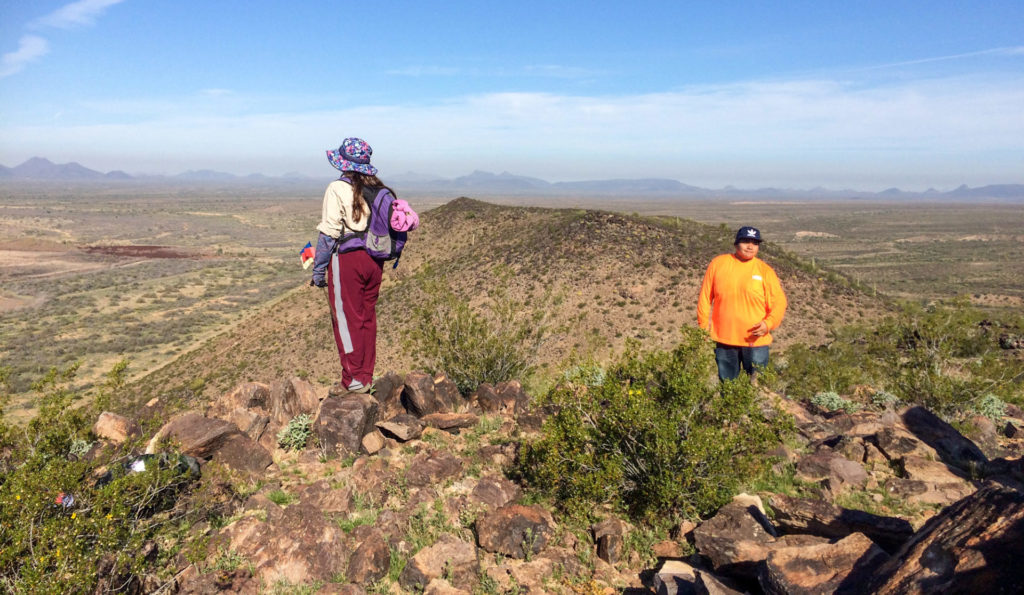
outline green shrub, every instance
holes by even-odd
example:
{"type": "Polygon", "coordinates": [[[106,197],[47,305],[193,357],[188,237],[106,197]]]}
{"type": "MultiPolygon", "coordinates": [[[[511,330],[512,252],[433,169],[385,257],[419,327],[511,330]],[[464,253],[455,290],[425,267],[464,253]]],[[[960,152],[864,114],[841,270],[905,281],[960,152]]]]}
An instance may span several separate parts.
{"type": "Polygon", "coordinates": [[[990,393],[981,397],[975,405],[974,410],[977,414],[987,417],[997,423],[1005,416],[1007,407],[1006,403],[996,395],[990,393]]]}
{"type": "Polygon", "coordinates": [[[684,326],[682,342],[673,350],[638,353],[636,342],[630,344],[625,355],[601,377],[586,369],[558,383],[542,400],[544,406],[553,410],[538,439],[523,445],[518,471],[532,489],[552,497],[569,513],[587,513],[597,502],[625,506],[635,518],[648,519],[671,514],[691,516],[707,514],[727,502],[741,482],[757,474],[766,463],[764,455],[790,424],[777,411],[758,402],[755,389],[746,377],[718,385],[714,380],[713,346],[703,331],[684,326]]]}
{"type": "Polygon", "coordinates": [[[188,507],[179,505],[196,478],[174,465],[152,464],[144,472],[132,473],[125,469],[126,453],[107,451],[102,459],[88,462],[76,456],[91,439],[89,428],[96,411],[77,405],[78,395],[69,390],[77,365],[61,371],[53,369],[33,385],[39,400],[39,414],[24,427],[14,432],[5,424],[0,410],[0,436],[6,444],[0,451],[0,553],[0,586],[5,592],[92,593],[101,578],[126,588],[139,586],[141,577],[167,560],[147,561],[146,542],[168,534],[188,513],[188,507]],[[102,464],[110,470],[104,481],[97,481],[97,470],[102,464]],[[56,503],[61,493],[73,498],[56,503]]]}
{"type": "Polygon", "coordinates": [[[301,414],[291,419],[277,434],[278,445],[287,450],[300,450],[305,447],[312,433],[313,417],[309,414],[301,414]]]}
{"type": "Polygon", "coordinates": [[[444,372],[452,379],[463,394],[471,392],[484,382],[493,384],[512,379],[525,380],[535,365],[537,351],[547,334],[545,300],[528,303],[513,299],[502,283],[490,292],[488,301],[483,307],[475,309],[453,291],[446,281],[424,274],[421,287],[422,295],[414,302],[406,347],[421,365],[433,373],[444,372]]]}
{"type": "Polygon", "coordinates": [[[820,392],[850,393],[854,385],[866,384],[878,387],[903,404],[922,405],[946,418],[962,417],[977,410],[981,399],[990,394],[1006,402],[1024,403],[1024,362],[999,348],[996,329],[1019,328],[1022,322],[1011,314],[984,313],[961,300],[924,307],[907,304],[899,314],[886,318],[875,326],[854,325],[835,330],[829,345],[812,348],[800,345],[787,349],[781,369],[780,384],[788,395],[807,399],[820,392]]]}
{"type": "Polygon", "coordinates": [[[812,404],[825,410],[830,412],[835,411],[844,411],[848,413],[860,410],[860,405],[842,397],[838,393],[831,391],[824,391],[815,394],[810,400],[812,404]]]}

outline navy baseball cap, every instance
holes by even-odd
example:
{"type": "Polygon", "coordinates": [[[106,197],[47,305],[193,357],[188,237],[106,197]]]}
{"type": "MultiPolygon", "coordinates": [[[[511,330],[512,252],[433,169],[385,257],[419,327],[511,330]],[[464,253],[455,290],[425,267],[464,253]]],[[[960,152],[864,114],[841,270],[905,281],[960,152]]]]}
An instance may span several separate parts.
{"type": "Polygon", "coordinates": [[[742,226],[737,232],[734,245],[739,243],[744,240],[749,241],[753,241],[759,243],[763,242],[760,231],[756,228],[749,226],[742,226]]]}

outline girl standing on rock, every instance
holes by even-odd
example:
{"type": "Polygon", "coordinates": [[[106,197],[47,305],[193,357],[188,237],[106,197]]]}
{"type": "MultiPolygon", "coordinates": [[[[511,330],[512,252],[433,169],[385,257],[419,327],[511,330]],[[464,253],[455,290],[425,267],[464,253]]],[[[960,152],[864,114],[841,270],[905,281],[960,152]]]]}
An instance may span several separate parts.
{"type": "Polygon", "coordinates": [[[334,338],[338,349],[343,371],[341,383],[330,390],[332,394],[348,392],[367,393],[371,388],[376,357],[376,337],[377,325],[375,308],[381,283],[383,261],[371,257],[363,244],[352,250],[349,237],[367,231],[371,212],[370,204],[381,188],[387,188],[376,175],[378,170],[370,164],[372,148],[360,138],[346,138],[338,149],[326,151],[330,164],[342,172],[341,177],[328,185],[323,200],[321,221],[317,227],[319,234],[311,284],[327,288],[334,338]]]}

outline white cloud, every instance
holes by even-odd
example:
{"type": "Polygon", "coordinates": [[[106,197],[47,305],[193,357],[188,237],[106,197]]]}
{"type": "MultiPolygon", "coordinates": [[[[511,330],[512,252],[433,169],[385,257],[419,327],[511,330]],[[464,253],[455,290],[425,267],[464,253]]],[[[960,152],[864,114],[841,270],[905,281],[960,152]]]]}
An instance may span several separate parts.
{"type": "Polygon", "coordinates": [[[7,77],[20,71],[28,64],[34,61],[49,52],[49,44],[45,39],[37,36],[29,35],[24,35],[19,41],[19,46],[17,50],[4,54],[0,60],[0,78],[7,77]]]}
{"type": "Polygon", "coordinates": [[[47,15],[37,20],[34,24],[65,29],[94,24],[95,20],[109,7],[120,3],[125,0],[79,0],[66,5],[47,15]]]}

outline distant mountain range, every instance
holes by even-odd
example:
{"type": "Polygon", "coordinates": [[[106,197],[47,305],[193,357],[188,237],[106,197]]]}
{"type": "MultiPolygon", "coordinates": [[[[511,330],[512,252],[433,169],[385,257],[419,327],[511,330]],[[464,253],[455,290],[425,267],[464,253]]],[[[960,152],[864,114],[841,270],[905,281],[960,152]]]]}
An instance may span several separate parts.
{"type": "MultiPolygon", "coordinates": [[[[923,192],[913,192],[892,188],[879,192],[873,192],[849,189],[837,190],[814,188],[808,190],[770,188],[742,189],[729,186],[719,189],[709,189],[688,185],[673,179],[655,178],[594,180],[570,182],[549,182],[542,179],[503,172],[499,174],[477,170],[468,175],[450,179],[414,173],[387,176],[386,182],[407,192],[442,195],[507,196],[578,196],[632,198],[718,198],[847,200],[852,199],[964,201],[990,200],[1012,202],[1024,202],[1024,184],[999,184],[972,188],[964,185],[950,191],[943,192],[931,188],[923,192]]],[[[56,164],[42,157],[34,157],[15,167],[0,166],[0,181],[110,182],[131,181],[143,183],[231,184],[286,185],[322,183],[325,178],[315,178],[292,172],[276,177],[257,174],[242,176],[210,170],[191,170],[175,175],[131,175],[119,170],[104,173],[87,168],[75,162],[56,164]]]]}

